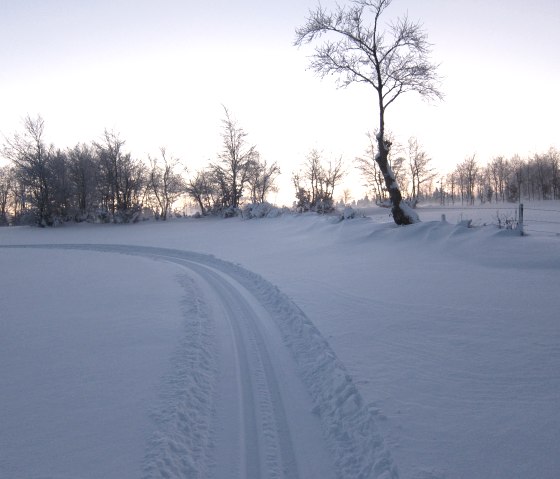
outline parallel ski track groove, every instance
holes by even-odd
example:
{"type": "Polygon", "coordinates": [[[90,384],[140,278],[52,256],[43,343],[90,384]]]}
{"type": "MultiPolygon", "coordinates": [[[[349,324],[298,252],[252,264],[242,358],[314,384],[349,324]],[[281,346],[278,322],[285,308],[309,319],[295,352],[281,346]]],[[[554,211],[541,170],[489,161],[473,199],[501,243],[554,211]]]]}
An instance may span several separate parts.
{"type": "MultiPolygon", "coordinates": [[[[298,479],[297,464],[290,436],[288,422],[281,398],[281,390],[263,337],[259,330],[258,323],[254,310],[238,293],[233,286],[215,270],[195,262],[178,260],[172,257],[174,263],[182,264],[198,273],[217,291],[227,304],[233,305],[240,310],[230,320],[238,349],[243,372],[253,370],[258,396],[258,405],[264,434],[265,458],[267,462],[267,474],[271,477],[282,477],[298,479]],[[251,354],[252,363],[247,360],[247,354],[251,354]],[[244,346],[251,346],[251,351],[247,351],[244,346]],[[280,454],[281,463],[277,460],[280,454]]],[[[247,477],[265,477],[260,473],[259,464],[251,464],[260,445],[253,440],[246,447],[247,477]]],[[[244,419],[249,420],[252,433],[247,437],[258,436],[253,397],[243,401],[244,419]]],[[[252,377],[241,374],[242,380],[246,382],[245,391],[255,390],[250,384],[252,377]]],[[[159,256],[166,259],[170,257],[159,256]]]]}

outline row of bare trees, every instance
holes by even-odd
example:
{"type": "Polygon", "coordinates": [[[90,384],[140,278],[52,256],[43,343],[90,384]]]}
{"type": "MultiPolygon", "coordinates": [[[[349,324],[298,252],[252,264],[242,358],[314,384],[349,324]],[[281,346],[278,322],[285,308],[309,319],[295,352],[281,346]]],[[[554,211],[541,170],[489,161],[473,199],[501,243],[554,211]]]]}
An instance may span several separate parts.
{"type": "MultiPolygon", "coordinates": [[[[495,157],[485,164],[478,161],[476,155],[471,155],[458,164],[452,172],[446,175],[439,174],[431,165],[431,159],[417,139],[413,137],[409,139],[407,146],[403,147],[395,142],[390,135],[392,145],[388,160],[389,164],[410,205],[414,205],[419,201],[437,201],[443,204],[459,202],[464,205],[472,205],[476,202],[515,202],[521,199],[538,200],[560,199],[560,152],[554,147],[545,152],[523,159],[516,155],[509,159],[502,156],[495,157]]],[[[370,143],[364,155],[356,159],[356,166],[361,173],[364,183],[379,205],[389,201],[389,195],[384,185],[384,178],[374,159],[376,152],[376,146],[373,135],[369,135],[370,143]]]]}
{"type": "Polygon", "coordinates": [[[178,161],[173,159],[168,160],[164,149],[161,150],[161,158],[150,158],[150,165],[134,159],[124,151],[124,141],[115,132],[105,131],[101,140],[87,144],[79,144],[72,148],[62,150],[46,143],[44,135],[45,124],[43,119],[27,117],[24,121],[23,131],[6,140],[2,155],[12,163],[0,169],[0,188],[2,199],[0,214],[0,222],[29,222],[47,226],[72,219],[77,221],[92,220],[123,222],[134,220],[141,212],[143,205],[150,207],[159,216],[165,219],[171,205],[182,191],[182,178],[174,171],[178,161]]]}
{"type": "Polygon", "coordinates": [[[117,133],[106,130],[100,140],[63,150],[47,144],[45,137],[45,124],[42,118],[25,117],[22,132],[5,139],[1,155],[11,163],[0,168],[0,224],[17,223],[34,223],[45,227],[68,220],[83,221],[120,222],[134,221],[148,211],[165,221],[178,199],[184,196],[195,200],[203,215],[209,213],[237,214],[242,198],[254,202],[264,202],[268,193],[275,190],[275,180],[280,172],[277,164],[269,165],[261,159],[256,147],[248,144],[245,133],[225,108],[222,133],[222,151],[218,154],[217,161],[188,177],[184,165],[162,148],[156,157],[148,156],[147,161],[136,160],[125,149],[125,142],[117,133]]]}
{"type": "Polygon", "coordinates": [[[554,148],[550,148],[547,152],[536,154],[530,157],[523,159],[516,155],[509,159],[502,156],[495,157],[485,165],[479,164],[474,155],[467,158],[456,167],[454,171],[445,177],[440,178],[436,189],[433,194],[443,203],[461,201],[462,204],[474,204],[476,200],[481,203],[505,201],[514,202],[524,199],[531,200],[560,200],[560,152],[554,148]]]}

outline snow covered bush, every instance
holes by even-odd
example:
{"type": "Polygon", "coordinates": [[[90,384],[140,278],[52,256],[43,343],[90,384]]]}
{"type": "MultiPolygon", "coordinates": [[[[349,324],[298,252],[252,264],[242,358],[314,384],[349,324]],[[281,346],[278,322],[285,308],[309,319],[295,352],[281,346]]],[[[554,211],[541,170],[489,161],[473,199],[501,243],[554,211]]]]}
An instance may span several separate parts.
{"type": "Polygon", "coordinates": [[[513,215],[506,213],[502,213],[499,211],[496,212],[497,224],[499,229],[517,229],[518,225],[517,215],[513,215]]]}
{"type": "Polygon", "coordinates": [[[341,220],[346,220],[355,218],[356,214],[355,210],[352,207],[348,206],[346,207],[345,207],[341,215],[341,220]]]}
{"type": "Polygon", "coordinates": [[[253,203],[245,205],[242,210],[242,216],[244,219],[263,218],[273,218],[278,216],[281,214],[281,210],[267,202],[261,203],[253,203]]]}
{"type": "Polygon", "coordinates": [[[224,218],[231,218],[237,216],[238,216],[239,212],[240,212],[239,208],[233,207],[234,206],[230,206],[228,207],[222,208],[220,211],[221,216],[224,218]]]}

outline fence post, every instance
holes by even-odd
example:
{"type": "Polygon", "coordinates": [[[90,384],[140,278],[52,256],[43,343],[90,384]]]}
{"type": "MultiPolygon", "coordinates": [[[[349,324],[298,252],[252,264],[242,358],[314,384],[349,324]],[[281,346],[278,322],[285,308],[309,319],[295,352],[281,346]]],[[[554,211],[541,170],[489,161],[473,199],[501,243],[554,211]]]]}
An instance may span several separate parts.
{"type": "Polygon", "coordinates": [[[518,228],[520,232],[521,237],[522,236],[524,235],[523,222],[523,203],[520,203],[519,206],[519,213],[518,228]]]}

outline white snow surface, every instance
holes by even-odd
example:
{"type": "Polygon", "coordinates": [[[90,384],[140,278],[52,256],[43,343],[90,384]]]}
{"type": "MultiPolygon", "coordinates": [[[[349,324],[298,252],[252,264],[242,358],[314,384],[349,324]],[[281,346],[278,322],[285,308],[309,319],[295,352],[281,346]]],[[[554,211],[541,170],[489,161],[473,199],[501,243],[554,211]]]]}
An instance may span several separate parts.
{"type": "Polygon", "coordinates": [[[437,221],[443,212],[436,208],[420,211],[422,223],[397,228],[380,208],[363,217],[343,220],[309,214],[252,220],[195,218],[127,225],[72,225],[51,229],[0,227],[0,477],[12,479],[179,478],[415,478],[560,478],[560,236],[553,231],[521,237],[516,232],[483,225],[496,211],[444,211],[449,222],[437,221]],[[454,224],[472,217],[474,229],[454,224]]]}

